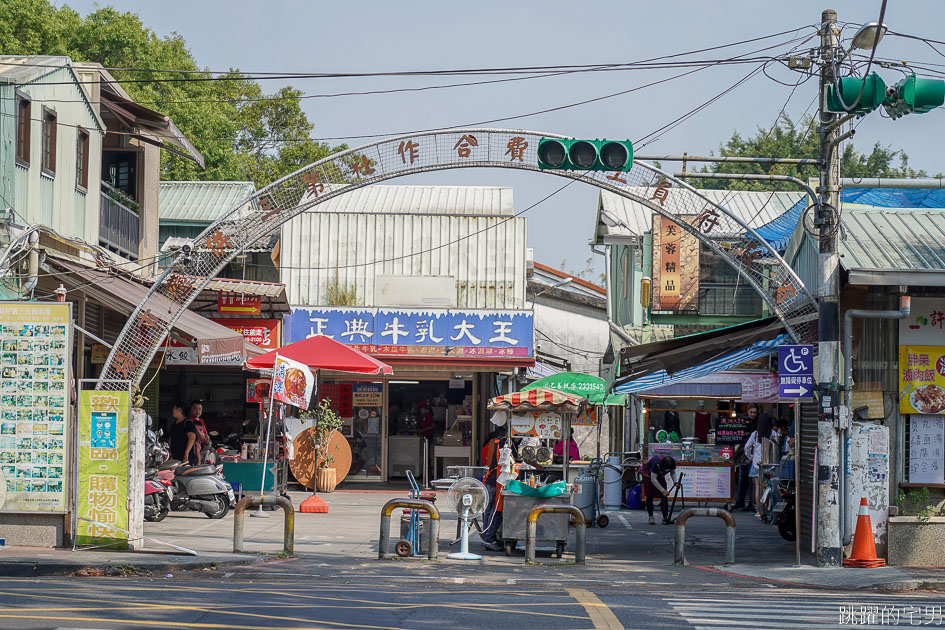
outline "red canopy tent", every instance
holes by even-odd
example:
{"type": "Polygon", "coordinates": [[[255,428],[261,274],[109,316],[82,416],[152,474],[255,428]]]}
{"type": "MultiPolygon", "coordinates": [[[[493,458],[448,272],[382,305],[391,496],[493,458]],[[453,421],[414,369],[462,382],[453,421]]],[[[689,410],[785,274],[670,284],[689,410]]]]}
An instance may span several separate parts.
{"type": "MultiPolygon", "coordinates": [[[[277,356],[294,360],[304,364],[316,371],[327,370],[369,375],[385,374],[390,375],[394,373],[392,367],[368,355],[325,336],[315,336],[282,347],[246,361],[244,365],[245,369],[272,370],[277,356]]],[[[328,504],[314,494],[300,505],[301,512],[314,512],[321,513],[328,512],[328,504]]],[[[317,456],[313,460],[313,466],[317,466],[317,456]]],[[[313,491],[316,489],[313,475],[313,491]]]]}
{"type": "Polygon", "coordinates": [[[316,370],[321,369],[371,375],[380,374],[393,375],[392,367],[368,355],[325,336],[315,336],[282,347],[246,361],[245,365],[246,369],[267,370],[273,369],[276,355],[300,362],[316,370]]]}

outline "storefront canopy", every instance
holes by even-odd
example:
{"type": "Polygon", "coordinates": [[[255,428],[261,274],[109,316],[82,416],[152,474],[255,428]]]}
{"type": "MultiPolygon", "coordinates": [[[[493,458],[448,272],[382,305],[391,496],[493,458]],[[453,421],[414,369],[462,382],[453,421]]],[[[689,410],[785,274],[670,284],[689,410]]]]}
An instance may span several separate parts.
{"type": "Polygon", "coordinates": [[[262,370],[272,370],[276,355],[288,358],[302,363],[313,369],[319,369],[370,375],[383,374],[392,375],[394,370],[390,366],[356,349],[324,336],[314,336],[269,352],[246,362],[245,367],[249,369],[262,370]]]}
{"type": "Polygon", "coordinates": [[[539,388],[549,388],[561,392],[586,398],[592,405],[611,405],[622,406],[626,404],[626,395],[606,395],[606,384],[603,378],[583,373],[571,372],[564,372],[544,377],[522,388],[523,392],[539,388]]]}
{"type": "Polygon", "coordinates": [[[579,395],[570,394],[552,389],[546,388],[537,388],[526,391],[522,391],[498,396],[490,400],[488,407],[492,411],[513,411],[554,410],[578,413],[582,407],[586,405],[586,399],[579,395]]]}
{"type": "MultiPolygon", "coordinates": [[[[67,286],[79,289],[97,301],[126,316],[130,315],[139,304],[144,303],[150,287],[128,276],[105,270],[87,268],[73,262],[50,257],[48,261],[53,274],[67,286]]],[[[258,347],[245,341],[242,334],[188,310],[182,313],[173,326],[172,338],[196,349],[199,364],[240,363],[245,358],[261,351],[258,347]]],[[[160,295],[154,294],[148,300],[148,305],[166,312],[173,311],[170,302],[160,295]]]]}
{"type": "Polygon", "coordinates": [[[626,394],[644,392],[662,386],[684,383],[719,372],[733,368],[744,363],[776,352],[779,345],[790,342],[790,337],[784,333],[771,340],[757,342],[724,355],[716,359],[669,374],[664,369],[635,379],[619,380],[614,388],[616,392],[626,394]]]}
{"type": "MultiPolygon", "coordinates": [[[[642,378],[648,375],[673,374],[692,367],[708,363],[749,347],[756,343],[776,338],[784,331],[781,323],[776,317],[768,317],[737,325],[652,343],[626,347],[621,352],[620,370],[616,382],[619,386],[642,378]]],[[[625,389],[616,386],[614,392],[624,393],[625,389]]]]}

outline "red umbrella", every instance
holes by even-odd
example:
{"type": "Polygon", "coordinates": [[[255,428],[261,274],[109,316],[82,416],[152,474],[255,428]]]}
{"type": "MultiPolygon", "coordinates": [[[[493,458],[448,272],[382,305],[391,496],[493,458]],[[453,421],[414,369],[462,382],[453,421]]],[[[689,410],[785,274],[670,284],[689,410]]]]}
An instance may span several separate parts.
{"type": "Polygon", "coordinates": [[[245,366],[250,369],[267,370],[273,369],[276,355],[298,361],[314,369],[321,369],[363,374],[393,374],[392,367],[368,355],[325,336],[315,336],[282,347],[246,361],[245,366]]]}

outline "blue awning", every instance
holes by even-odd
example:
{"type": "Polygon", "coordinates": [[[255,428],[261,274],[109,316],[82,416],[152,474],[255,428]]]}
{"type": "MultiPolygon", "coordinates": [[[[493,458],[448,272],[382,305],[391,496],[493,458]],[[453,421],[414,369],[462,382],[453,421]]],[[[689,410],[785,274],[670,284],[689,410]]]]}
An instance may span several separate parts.
{"type": "Polygon", "coordinates": [[[770,354],[777,351],[778,344],[790,343],[790,337],[786,334],[782,334],[771,340],[760,341],[743,348],[707,362],[669,374],[664,370],[652,373],[629,382],[616,386],[614,392],[620,394],[636,393],[662,386],[682,383],[733,368],[744,363],[770,354]]]}
{"type": "MultiPolygon", "coordinates": [[[[945,190],[941,189],[862,188],[852,188],[841,191],[841,201],[845,203],[892,208],[945,208],[945,190]]],[[[784,252],[794,230],[801,218],[803,211],[811,202],[806,196],[788,210],[763,226],[756,228],[757,234],[780,253],[784,252]]]]}

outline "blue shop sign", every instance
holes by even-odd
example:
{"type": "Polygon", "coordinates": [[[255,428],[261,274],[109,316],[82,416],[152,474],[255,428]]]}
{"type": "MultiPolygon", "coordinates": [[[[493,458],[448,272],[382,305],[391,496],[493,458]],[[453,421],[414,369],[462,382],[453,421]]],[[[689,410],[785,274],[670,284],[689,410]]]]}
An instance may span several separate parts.
{"type": "Polygon", "coordinates": [[[533,317],[532,311],[504,310],[405,309],[331,307],[296,307],[291,314],[286,316],[285,329],[286,344],[314,336],[324,335],[368,353],[380,355],[412,355],[513,358],[532,358],[534,342],[533,317]]]}

